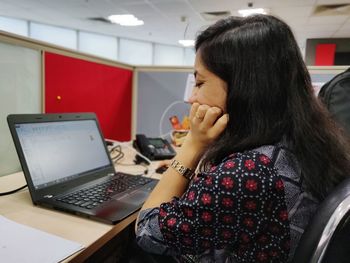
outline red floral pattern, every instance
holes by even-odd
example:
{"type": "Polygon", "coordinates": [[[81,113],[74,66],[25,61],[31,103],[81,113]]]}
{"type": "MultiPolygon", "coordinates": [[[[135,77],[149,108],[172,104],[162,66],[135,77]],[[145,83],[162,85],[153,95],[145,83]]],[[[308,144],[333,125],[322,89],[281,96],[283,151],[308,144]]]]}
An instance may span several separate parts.
{"type": "Polygon", "coordinates": [[[259,158],[259,159],[262,163],[266,165],[270,163],[270,159],[266,156],[265,155],[261,155],[259,158]]]}
{"type": "Polygon", "coordinates": [[[222,220],[223,222],[228,224],[233,222],[234,218],[232,215],[224,215],[222,218],[222,220]]]}
{"type": "Polygon", "coordinates": [[[207,222],[211,221],[213,216],[212,217],[212,213],[208,212],[203,212],[201,216],[201,217],[203,221],[207,222]]]}
{"type": "Polygon", "coordinates": [[[204,193],[202,196],[201,200],[204,205],[209,205],[211,203],[211,199],[212,199],[211,195],[207,193],[204,193]]]}
{"type": "Polygon", "coordinates": [[[245,204],[245,208],[248,210],[255,210],[257,207],[257,205],[255,201],[249,200],[250,201],[246,201],[245,204]]]}
{"type": "Polygon", "coordinates": [[[232,199],[228,197],[224,197],[222,200],[222,205],[225,207],[232,207],[233,205],[233,201],[232,199]]]}
{"type": "Polygon", "coordinates": [[[181,230],[186,233],[189,232],[190,232],[190,225],[187,223],[183,223],[181,226],[181,230]]]}
{"type": "Polygon", "coordinates": [[[284,184],[282,180],[280,179],[275,182],[275,186],[276,190],[281,191],[285,190],[284,189],[284,184]]]}
{"type": "Polygon", "coordinates": [[[208,176],[205,181],[206,185],[210,186],[211,185],[213,184],[213,178],[209,176],[208,176]]]}
{"type": "Polygon", "coordinates": [[[219,164],[211,167],[207,173],[199,174],[181,198],[176,198],[171,202],[162,204],[159,211],[159,227],[168,246],[179,248],[182,254],[196,254],[201,253],[210,248],[220,249],[228,246],[234,249],[237,262],[284,262],[288,258],[290,235],[289,224],[284,195],[284,186],[283,182],[273,167],[271,160],[266,156],[257,152],[251,151],[250,152],[231,154],[219,164]]]}
{"type": "Polygon", "coordinates": [[[229,169],[234,167],[235,165],[235,163],[231,160],[230,160],[226,162],[224,166],[225,166],[226,169],[229,169]]]}
{"type": "Polygon", "coordinates": [[[250,227],[248,228],[254,227],[254,223],[252,219],[250,218],[246,218],[243,220],[243,224],[248,227],[250,227]]]}
{"type": "Polygon", "coordinates": [[[210,169],[210,172],[214,172],[215,171],[217,167],[216,166],[212,166],[210,169]]]}
{"type": "Polygon", "coordinates": [[[248,181],[247,179],[245,186],[249,191],[253,191],[257,190],[258,185],[257,181],[253,179],[249,179],[248,181]]]}
{"type": "Polygon", "coordinates": [[[195,192],[194,191],[190,191],[188,194],[188,199],[192,201],[194,200],[195,196],[195,192]]]}
{"type": "Polygon", "coordinates": [[[249,159],[250,160],[246,160],[245,163],[245,167],[249,170],[251,170],[255,168],[255,164],[254,161],[249,159]]]}
{"type": "MultiPolygon", "coordinates": [[[[193,210],[190,208],[185,208],[184,211],[185,215],[190,218],[193,217],[193,210]]],[[[162,214],[161,216],[163,216],[162,214]]]]}
{"type": "Polygon", "coordinates": [[[225,187],[227,190],[232,189],[234,185],[234,180],[233,182],[232,178],[228,177],[224,177],[222,180],[221,185],[225,187]]]}
{"type": "Polygon", "coordinates": [[[282,210],[281,212],[280,210],[279,217],[282,221],[284,221],[288,219],[288,214],[287,210],[282,210]]]}
{"type": "Polygon", "coordinates": [[[171,218],[167,220],[167,226],[172,227],[176,224],[176,219],[175,218],[171,218]]]}

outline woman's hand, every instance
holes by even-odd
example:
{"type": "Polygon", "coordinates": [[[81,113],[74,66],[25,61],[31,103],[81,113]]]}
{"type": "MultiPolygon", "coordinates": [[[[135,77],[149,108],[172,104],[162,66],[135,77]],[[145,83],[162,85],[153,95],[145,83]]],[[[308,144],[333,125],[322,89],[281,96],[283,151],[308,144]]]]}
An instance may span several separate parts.
{"type": "Polygon", "coordinates": [[[190,130],[188,134],[185,139],[183,146],[188,147],[193,147],[197,150],[202,152],[219,137],[219,135],[223,132],[227,125],[228,119],[228,114],[222,115],[222,110],[217,107],[211,107],[207,105],[201,105],[197,103],[193,103],[190,113],[190,130]]]}
{"type": "MultiPolygon", "coordinates": [[[[222,115],[222,110],[217,107],[211,107],[207,105],[201,105],[197,103],[193,103],[190,113],[190,130],[186,137],[184,142],[177,152],[175,159],[185,167],[195,170],[204,152],[209,145],[212,144],[225,129],[228,121],[228,115],[226,114],[222,115]]],[[[189,181],[177,171],[173,169],[167,169],[164,173],[160,181],[154,189],[144,204],[141,210],[154,207],[158,207],[161,203],[168,202],[175,196],[180,197],[187,188],[189,181]]]]}

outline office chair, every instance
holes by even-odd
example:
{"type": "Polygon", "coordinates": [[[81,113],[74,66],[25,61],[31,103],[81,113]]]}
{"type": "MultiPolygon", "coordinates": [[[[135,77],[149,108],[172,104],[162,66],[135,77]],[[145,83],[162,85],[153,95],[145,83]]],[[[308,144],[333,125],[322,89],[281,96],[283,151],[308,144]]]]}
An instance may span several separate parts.
{"type": "Polygon", "coordinates": [[[322,202],[316,213],[312,218],[301,238],[293,258],[292,263],[341,263],[350,262],[350,178],[345,180],[333,190],[329,196],[322,202]]]}

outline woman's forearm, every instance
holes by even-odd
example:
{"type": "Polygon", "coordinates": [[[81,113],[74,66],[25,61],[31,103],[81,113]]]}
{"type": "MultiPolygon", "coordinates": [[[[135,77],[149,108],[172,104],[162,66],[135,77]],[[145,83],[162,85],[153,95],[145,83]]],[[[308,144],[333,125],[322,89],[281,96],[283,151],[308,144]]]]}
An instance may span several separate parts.
{"type": "MultiPolygon", "coordinates": [[[[157,207],[161,204],[165,202],[169,202],[173,197],[180,197],[184,193],[190,181],[175,170],[170,167],[164,172],[159,182],[154,189],[146,201],[141,209],[142,210],[149,208],[157,207]]],[[[182,146],[179,150],[175,158],[178,161],[184,166],[191,169],[191,170],[195,170],[204,150],[194,146],[190,140],[186,140],[182,146]]]]}

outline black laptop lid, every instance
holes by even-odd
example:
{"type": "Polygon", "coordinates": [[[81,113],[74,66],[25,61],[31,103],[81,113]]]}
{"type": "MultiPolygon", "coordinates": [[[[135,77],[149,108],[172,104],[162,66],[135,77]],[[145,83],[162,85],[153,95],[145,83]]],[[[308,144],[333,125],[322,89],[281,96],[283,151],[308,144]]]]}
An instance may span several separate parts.
{"type": "Polygon", "coordinates": [[[31,192],[45,194],[45,189],[50,188],[51,193],[54,187],[68,185],[72,187],[97,178],[106,174],[106,171],[115,172],[102,136],[95,114],[91,113],[77,114],[66,113],[64,114],[16,114],[8,116],[8,122],[22,167],[24,173],[33,198],[37,197],[31,192]]]}

